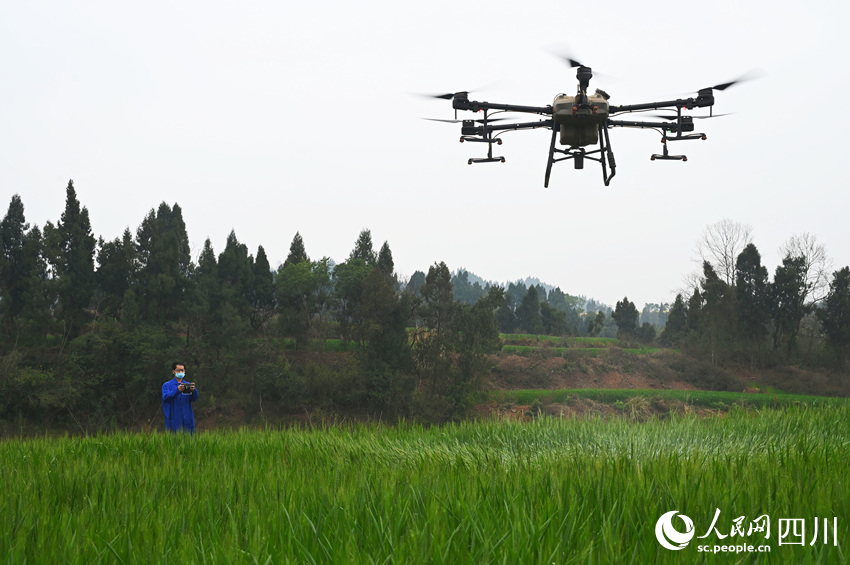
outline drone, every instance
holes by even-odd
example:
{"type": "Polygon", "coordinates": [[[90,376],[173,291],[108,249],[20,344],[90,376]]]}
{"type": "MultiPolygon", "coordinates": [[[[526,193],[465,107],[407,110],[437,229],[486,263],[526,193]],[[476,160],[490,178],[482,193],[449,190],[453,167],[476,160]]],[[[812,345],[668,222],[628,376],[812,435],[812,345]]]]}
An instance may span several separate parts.
{"type": "Polygon", "coordinates": [[[578,89],[576,95],[558,94],[551,105],[542,107],[484,102],[469,99],[469,90],[430,96],[451,101],[457,118],[457,111],[483,112],[483,119],[446,120],[425,118],[436,121],[462,124],[460,142],[486,143],[488,147],[486,158],[468,158],[468,164],[496,162],[505,163],[505,156],[493,156],[493,144],[502,145],[501,133],[509,131],[549,128],[552,132],[543,186],[548,188],[552,166],[560,161],[572,160],[576,169],[583,169],[585,160],[601,163],[604,185],[608,186],[616,171],[616,163],[607,130],[617,127],[653,129],[661,133],[662,153],[651,155],[650,160],[670,160],[687,161],[687,156],[669,154],[667,142],[690,140],[707,140],[706,134],[695,132],[694,119],[717,117],[725,114],[713,114],[714,91],[722,91],[745,79],[743,78],[698,90],[695,97],[627,105],[609,105],[609,93],[599,89],[588,95],[589,84],[593,76],[592,69],[572,59],[565,58],[571,68],[577,68],[578,89]],[[613,118],[619,116],[651,110],[675,110],[675,115],[652,115],[663,121],[631,121],[613,118]],[[534,114],[546,117],[537,121],[500,123],[512,118],[492,117],[500,113],[534,114]],[[696,116],[683,114],[683,110],[691,110],[695,108],[709,108],[709,116],[696,116]]]}

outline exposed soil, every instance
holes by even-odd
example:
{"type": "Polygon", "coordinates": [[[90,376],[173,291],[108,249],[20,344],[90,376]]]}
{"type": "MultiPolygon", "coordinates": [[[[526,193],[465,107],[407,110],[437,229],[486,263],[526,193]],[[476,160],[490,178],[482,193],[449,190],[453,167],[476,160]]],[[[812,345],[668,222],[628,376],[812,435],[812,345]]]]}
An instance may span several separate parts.
{"type": "Polygon", "coordinates": [[[529,356],[506,355],[490,357],[495,366],[488,380],[489,388],[498,390],[587,388],[636,389],[674,389],[691,390],[698,389],[695,385],[684,380],[659,358],[647,356],[643,358],[632,355],[627,364],[613,363],[609,357],[570,360],[559,357],[551,357],[545,358],[529,356]]]}

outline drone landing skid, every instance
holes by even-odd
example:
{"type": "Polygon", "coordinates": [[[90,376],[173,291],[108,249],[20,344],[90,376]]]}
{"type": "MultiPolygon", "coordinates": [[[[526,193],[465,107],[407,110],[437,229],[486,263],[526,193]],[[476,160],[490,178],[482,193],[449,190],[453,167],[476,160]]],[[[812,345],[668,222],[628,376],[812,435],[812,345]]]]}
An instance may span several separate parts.
{"type": "Polygon", "coordinates": [[[650,157],[652,161],[659,160],[680,160],[686,162],[688,157],[684,155],[671,155],[669,154],[666,141],[667,141],[666,137],[663,143],[663,154],[654,154],[650,157]]]}
{"type": "Polygon", "coordinates": [[[574,169],[583,169],[585,158],[601,163],[604,183],[607,187],[616,173],[616,165],[611,147],[607,129],[603,124],[599,124],[599,149],[588,151],[581,147],[571,147],[567,149],[559,149],[555,147],[556,142],[560,129],[556,123],[552,135],[544,182],[544,187],[548,188],[549,181],[552,165],[557,162],[568,160],[574,160],[574,169]],[[556,157],[555,153],[565,155],[562,157],[556,157]],[[609,166],[611,172],[608,174],[609,166]]]}
{"type": "Polygon", "coordinates": [[[503,157],[489,157],[485,158],[471,158],[468,160],[468,164],[479,163],[495,162],[499,162],[504,163],[506,159],[503,157]]]}

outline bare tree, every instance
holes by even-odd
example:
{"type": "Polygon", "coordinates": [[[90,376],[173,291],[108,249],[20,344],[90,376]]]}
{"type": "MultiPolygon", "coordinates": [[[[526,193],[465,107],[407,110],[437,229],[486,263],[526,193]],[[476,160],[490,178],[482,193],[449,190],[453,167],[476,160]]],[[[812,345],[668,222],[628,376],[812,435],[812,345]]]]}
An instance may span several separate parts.
{"type": "Polygon", "coordinates": [[[696,246],[697,260],[700,264],[705,261],[709,262],[715,269],[718,275],[730,286],[735,284],[737,255],[751,242],[752,226],[725,218],[713,224],[706,226],[696,246]]]}
{"type": "Polygon", "coordinates": [[[806,286],[805,303],[817,303],[824,299],[829,290],[830,275],[832,271],[832,261],[828,258],[825,246],[818,243],[815,236],[807,232],[793,235],[779,248],[780,257],[803,257],[806,286]]]}
{"type": "Polygon", "coordinates": [[[674,296],[680,294],[682,295],[685,300],[689,299],[693,294],[695,289],[701,288],[703,278],[701,272],[694,271],[683,276],[681,286],[671,292],[674,296]]]}

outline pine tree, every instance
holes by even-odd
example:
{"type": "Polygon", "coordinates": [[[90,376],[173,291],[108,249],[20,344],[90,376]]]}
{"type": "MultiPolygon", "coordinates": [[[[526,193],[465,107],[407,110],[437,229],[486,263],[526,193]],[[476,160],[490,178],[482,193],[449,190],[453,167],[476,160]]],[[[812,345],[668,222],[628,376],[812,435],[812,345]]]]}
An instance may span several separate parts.
{"type": "Polygon", "coordinates": [[[516,311],[518,329],[526,333],[533,334],[538,334],[543,333],[543,325],[540,310],[540,301],[537,288],[533,284],[527,291],[516,311]]]}
{"type": "Polygon", "coordinates": [[[416,336],[416,356],[424,381],[428,384],[429,392],[433,395],[442,394],[452,379],[452,363],[451,354],[453,350],[456,332],[455,323],[455,305],[450,273],[445,263],[441,262],[430,267],[424,284],[421,289],[423,302],[419,312],[424,327],[416,336]]]}
{"type": "Polygon", "coordinates": [[[207,340],[209,336],[213,336],[217,323],[216,317],[219,316],[222,301],[216,256],[209,238],[204,242],[204,247],[198,259],[198,267],[193,271],[191,288],[182,308],[187,326],[187,343],[192,343],[193,339],[207,340]]]}
{"type": "Polygon", "coordinates": [[[735,290],[720,278],[710,263],[704,260],[703,267],[704,277],[702,283],[703,290],[702,297],[706,303],[702,310],[704,330],[704,335],[708,341],[713,364],[718,364],[720,355],[730,349],[735,340],[738,326],[735,290]]]}
{"type": "MultiPolygon", "coordinates": [[[[739,332],[743,342],[752,355],[761,348],[767,334],[767,325],[769,321],[768,273],[766,268],[761,265],[761,257],[755,245],[749,243],[738,257],[736,263],[736,288],[738,311],[739,332]]],[[[752,363],[756,362],[753,356],[752,363]]]]}
{"type": "Polygon", "coordinates": [[[394,263],[392,253],[388,244],[385,240],[377,256],[377,266],[386,277],[391,278],[394,276],[394,263]]]}
{"type": "Polygon", "coordinates": [[[314,318],[324,310],[327,302],[330,285],[330,276],[328,259],[317,261],[306,260],[279,267],[275,281],[277,301],[282,331],[296,339],[296,348],[303,349],[313,337],[314,318]]]}
{"type": "Polygon", "coordinates": [[[239,242],[233,229],[227,237],[225,248],[218,258],[218,274],[224,299],[233,307],[243,321],[247,322],[251,319],[253,289],[254,285],[253,274],[253,257],[249,256],[247,246],[239,242]]]}
{"type": "Polygon", "coordinates": [[[64,334],[69,337],[79,334],[90,317],[89,307],[92,301],[95,284],[94,258],[96,242],[92,232],[87,208],[80,206],[73,183],[70,179],[66,191],[66,205],[55,231],[58,242],[57,262],[54,266],[57,276],[58,296],[60,308],[59,318],[65,323],[64,334]]]}
{"type": "Polygon", "coordinates": [[[302,261],[308,260],[304,244],[303,239],[299,232],[296,232],[291,243],[289,254],[284,263],[284,267],[289,265],[298,263],[302,261]]]}
{"type": "Polygon", "coordinates": [[[843,370],[846,365],[847,354],[850,349],[850,267],[844,267],[834,273],[828,293],[821,308],[817,309],[817,316],[821,323],[828,342],[830,346],[836,354],[839,368],[843,370]]]}
{"type": "Polygon", "coordinates": [[[604,311],[600,310],[594,315],[588,313],[590,319],[587,325],[587,335],[591,337],[597,337],[602,331],[606,322],[606,316],[604,311]]]}
{"type": "Polygon", "coordinates": [[[253,310],[252,319],[252,326],[255,330],[263,326],[274,313],[275,301],[274,276],[271,270],[268,259],[263,246],[259,246],[257,252],[256,258],[253,263],[253,278],[252,301],[253,310]]]}
{"type": "Polygon", "coordinates": [[[660,341],[666,345],[675,345],[683,338],[688,329],[688,312],[682,294],[677,294],[676,298],[670,309],[667,319],[665,327],[660,337],[660,341]]]}
{"type": "Polygon", "coordinates": [[[363,321],[365,316],[363,298],[364,282],[374,268],[362,258],[349,258],[348,260],[336,266],[333,273],[334,291],[337,307],[337,316],[342,327],[343,334],[346,339],[354,339],[361,343],[365,338],[363,331],[363,321]]]}
{"type": "Polygon", "coordinates": [[[350,255],[349,259],[360,259],[371,265],[376,265],[376,255],[373,249],[371,233],[369,229],[363,229],[360,233],[353,249],[350,255]]]}
{"type": "Polygon", "coordinates": [[[776,268],[773,282],[770,286],[770,298],[774,324],[773,346],[776,351],[784,341],[789,353],[796,348],[796,337],[799,331],[801,321],[809,309],[805,303],[805,298],[808,294],[809,286],[806,280],[805,258],[788,256],[783,259],[782,265],[776,268]]]}
{"type": "Polygon", "coordinates": [[[172,208],[163,202],[156,211],[151,210],[145,218],[137,231],[136,238],[139,266],[137,277],[137,296],[144,318],[153,323],[161,323],[167,321],[176,321],[179,314],[181,302],[185,296],[192,268],[188,238],[180,207],[175,203],[172,208]]]}
{"type": "Polygon", "coordinates": [[[121,239],[117,238],[110,242],[105,242],[101,239],[98,244],[96,280],[101,297],[99,311],[110,314],[113,318],[120,318],[126,293],[130,290],[133,281],[136,275],[136,253],[135,244],[130,230],[126,228],[121,239]]]}
{"type": "Polygon", "coordinates": [[[25,306],[29,280],[29,275],[24,257],[24,243],[29,224],[25,221],[24,206],[19,195],[15,194],[12,198],[7,212],[0,224],[0,311],[8,331],[12,332],[17,318],[25,306]]]}
{"type": "Polygon", "coordinates": [[[618,330],[617,334],[619,339],[627,339],[636,336],[638,327],[639,313],[634,303],[630,302],[626,296],[622,301],[617,301],[612,317],[617,325],[618,330]]]}

